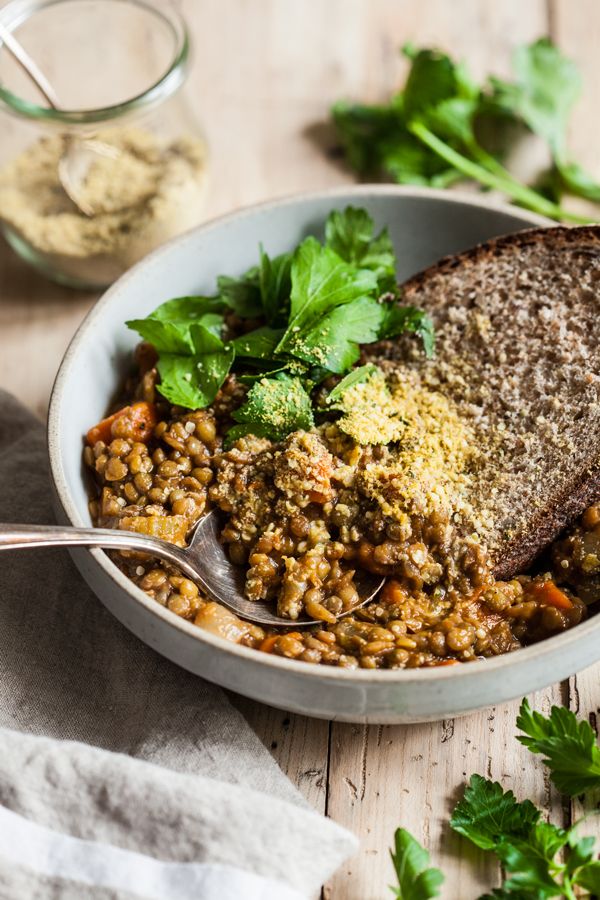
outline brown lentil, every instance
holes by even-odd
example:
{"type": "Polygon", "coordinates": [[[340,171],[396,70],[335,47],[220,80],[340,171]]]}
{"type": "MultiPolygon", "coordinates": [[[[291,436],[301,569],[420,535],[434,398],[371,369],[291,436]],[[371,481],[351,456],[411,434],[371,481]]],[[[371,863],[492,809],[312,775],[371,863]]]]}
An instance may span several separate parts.
{"type": "Polygon", "coordinates": [[[216,504],[227,516],[222,535],[233,563],[247,566],[247,594],[257,602],[276,602],[280,613],[294,619],[305,611],[323,624],[296,632],[266,632],[202,596],[195,584],[164,564],[149,563],[139,554],[113,554],[117,563],[143,591],[175,614],[220,637],[293,660],[353,669],[414,668],[500,655],[576,625],[585,615],[585,603],[600,598],[600,503],[588,509],[577,526],[552,546],[553,573],[520,576],[509,582],[494,582],[483,548],[476,543],[461,543],[444,508],[396,520],[381,502],[368,495],[364,472],[385,470],[393,455],[388,446],[359,446],[330,423],[310,432],[296,432],[279,444],[250,435],[223,451],[222,436],[246,389],[229,376],[211,409],[185,413],[168,405],[153,391],[157,376],[153,361],[141,371],[126,399],[155,401],[159,420],[146,444],[132,437],[123,426],[108,444],[99,441],[83,450],[84,464],[93,472],[98,489],[89,506],[94,521],[98,526],[131,528],[181,543],[202,514],[216,504]],[[366,607],[352,612],[358,598],[353,574],[359,565],[388,578],[381,594],[366,607]],[[567,599],[564,610],[542,602],[529,586],[552,581],[560,585],[567,599]]]}

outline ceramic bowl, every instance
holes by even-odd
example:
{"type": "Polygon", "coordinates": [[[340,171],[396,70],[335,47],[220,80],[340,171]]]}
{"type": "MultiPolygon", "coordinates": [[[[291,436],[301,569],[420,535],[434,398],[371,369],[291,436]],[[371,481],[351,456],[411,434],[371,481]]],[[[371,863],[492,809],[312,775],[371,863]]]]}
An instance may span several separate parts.
{"type": "MultiPolygon", "coordinates": [[[[49,451],[58,520],[79,526],[90,525],[87,484],[82,467],[82,436],[92,423],[102,418],[124,374],[137,337],[122,324],[127,319],[145,316],[161,302],[173,296],[212,292],[218,273],[240,274],[254,263],[259,240],[271,256],[288,249],[309,233],[319,233],[330,210],[351,204],[365,207],[379,226],[388,225],[396,250],[400,281],[447,254],[465,249],[490,237],[548,222],[514,207],[493,205],[470,195],[386,186],[360,186],[283,199],[237,212],[193,230],[151,254],[121,278],[97,303],[77,332],[61,364],[52,395],[49,417],[49,451]]],[[[348,670],[311,665],[263,654],[210,635],[158,605],[127,579],[101,550],[76,550],[71,553],[84,578],[106,607],[141,640],[182,667],[220,685],[271,705],[308,715],[346,721],[380,723],[416,722],[448,717],[511,699],[562,679],[600,658],[600,618],[593,618],[573,630],[505,656],[461,666],[402,671],[348,670]]]]}

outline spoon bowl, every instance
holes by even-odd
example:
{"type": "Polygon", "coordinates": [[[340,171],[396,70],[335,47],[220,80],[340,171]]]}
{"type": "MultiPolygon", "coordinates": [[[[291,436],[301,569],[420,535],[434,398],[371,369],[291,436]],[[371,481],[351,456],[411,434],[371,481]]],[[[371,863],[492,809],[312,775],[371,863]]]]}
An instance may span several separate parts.
{"type": "MultiPolygon", "coordinates": [[[[188,546],[183,548],[151,536],[109,529],[51,526],[0,524],[0,550],[25,549],[38,547],[73,546],[102,547],[106,549],[127,550],[147,553],[175,566],[212,598],[245,619],[266,626],[296,628],[319,624],[319,620],[302,619],[292,620],[278,616],[266,603],[248,600],[244,595],[244,571],[242,567],[233,565],[228,558],[224,547],[219,538],[219,516],[213,511],[202,518],[196,526],[188,546]]],[[[349,614],[372,600],[383,585],[384,578],[363,572],[355,580],[360,601],[351,608],[346,610],[341,615],[349,614]]]]}

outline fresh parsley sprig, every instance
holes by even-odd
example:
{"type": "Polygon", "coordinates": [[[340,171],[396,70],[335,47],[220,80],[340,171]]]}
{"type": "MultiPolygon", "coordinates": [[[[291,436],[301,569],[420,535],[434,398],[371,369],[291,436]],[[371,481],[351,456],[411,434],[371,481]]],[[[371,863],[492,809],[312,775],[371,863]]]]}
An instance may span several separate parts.
{"type": "Polygon", "coordinates": [[[390,851],[391,856],[398,880],[398,885],[390,888],[398,900],[429,900],[439,895],[439,889],[444,880],[444,876],[439,869],[430,867],[430,855],[407,830],[400,828],[395,831],[394,842],[394,849],[390,851]]]}
{"type": "Polygon", "coordinates": [[[406,85],[385,105],[371,106],[338,101],[332,109],[332,116],[349,164],[361,175],[387,174],[400,183],[444,187],[461,178],[473,179],[484,187],[502,191],[518,204],[554,219],[578,222],[590,221],[565,210],[559,204],[563,194],[568,192],[600,203],[600,185],[569,157],[566,145],[568,118],[581,90],[580,76],[573,62],[565,58],[549,39],[544,38],[516,50],[513,62],[516,79],[512,82],[492,77],[482,86],[474,82],[464,66],[438,50],[416,48],[407,44],[402,51],[411,63],[406,85]],[[482,122],[493,123],[496,132],[503,131],[506,123],[518,122],[546,141],[552,156],[552,167],[543,180],[543,191],[522,183],[503,166],[499,154],[484,146],[480,135],[482,122]]]}
{"type": "MultiPolygon", "coordinates": [[[[600,859],[595,858],[595,838],[577,835],[578,822],[566,830],[542,820],[540,811],[528,800],[519,802],[511,791],[505,791],[500,784],[473,774],[451,817],[450,826],[478,847],[496,854],[507,876],[502,886],[482,896],[479,900],[542,900],[562,896],[569,900],[600,895],[600,859]]],[[[589,723],[580,720],[569,710],[554,706],[547,717],[532,710],[527,700],[523,700],[516,723],[524,734],[517,737],[531,752],[542,754],[553,781],[561,791],[571,796],[600,787],[600,748],[589,723]]],[[[398,828],[391,854],[399,885],[391,889],[399,900],[427,900],[438,895],[443,876],[438,869],[430,868],[429,854],[407,831],[398,828]]]]}
{"type": "Polygon", "coordinates": [[[561,793],[574,796],[600,788],[600,748],[596,741],[596,737],[589,723],[584,720],[579,721],[573,712],[565,708],[553,706],[548,718],[532,710],[527,700],[523,699],[516,725],[524,734],[518,736],[518,740],[533,753],[543,755],[543,762],[551,771],[551,779],[561,793]]]}
{"type": "Polygon", "coordinates": [[[314,425],[311,391],[331,375],[344,376],[359,362],[360,346],[409,331],[420,337],[427,355],[433,354],[434,339],[432,322],[422,310],[401,305],[396,284],[396,259],[387,228],[376,234],[373,221],[365,210],[349,207],[342,211],[334,210],[326,220],[324,244],[309,235],[293,251],[271,258],[259,247],[259,263],[239,277],[220,276],[217,280],[218,295],[207,297],[184,297],[166,301],[145,319],[131,320],[126,324],[158,350],[159,392],[173,404],[188,408],[204,408],[212,403],[229,372],[234,371],[241,381],[251,386],[245,402],[233,417],[238,424],[229,432],[229,441],[249,432],[279,441],[292,431],[314,425]],[[255,320],[258,326],[230,340],[226,340],[226,315],[233,313],[241,320],[255,320]]]}

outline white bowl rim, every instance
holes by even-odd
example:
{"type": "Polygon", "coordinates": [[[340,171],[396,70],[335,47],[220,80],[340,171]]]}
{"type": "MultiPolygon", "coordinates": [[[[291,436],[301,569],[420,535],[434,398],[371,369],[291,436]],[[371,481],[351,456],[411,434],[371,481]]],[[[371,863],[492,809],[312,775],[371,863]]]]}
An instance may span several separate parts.
{"type": "MultiPolygon", "coordinates": [[[[352,669],[309,664],[265,653],[230,642],[203,630],[158,604],[133,583],[100,548],[88,551],[110,579],[170,628],[185,633],[201,643],[205,642],[229,656],[271,668],[274,674],[282,670],[299,674],[309,681],[350,682],[356,684],[401,684],[405,687],[414,682],[476,678],[484,664],[487,672],[505,670],[517,661],[521,664],[558,653],[584,635],[600,630],[600,615],[560,634],[545,639],[536,644],[494,657],[460,666],[449,665],[415,669],[386,670],[352,669]]],[[[71,497],[61,458],[59,439],[63,392],[69,376],[70,361],[85,338],[88,330],[104,308],[121,289],[148,261],[168,252],[172,244],[183,243],[194,235],[259,211],[323,199],[349,196],[358,198],[376,195],[430,198],[445,202],[479,207],[520,218],[525,226],[556,226],[555,222],[544,217],[508,204],[489,200],[464,191],[381,184],[361,184],[297,193],[247,206],[217,217],[163,244],[127,271],[97,301],[78,327],[63,357],[52,390],[48,415],[48,445],[51,474],[58,499],[67,518],[75,526],[86,527],[71,497]]]]}

